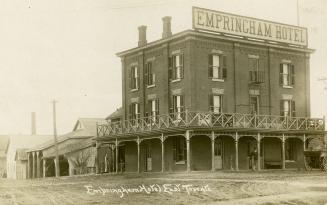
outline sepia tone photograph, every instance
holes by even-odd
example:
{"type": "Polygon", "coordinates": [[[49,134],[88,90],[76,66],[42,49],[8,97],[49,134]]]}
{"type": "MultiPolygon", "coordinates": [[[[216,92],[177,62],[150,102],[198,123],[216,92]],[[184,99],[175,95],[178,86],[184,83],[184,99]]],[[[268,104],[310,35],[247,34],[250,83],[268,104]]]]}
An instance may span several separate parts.
{"type": "Polygon", "coordinates": [[[327,142],[326,138],[327,90],[327,0],[86,0],[1,0],[0,15],[0,205],[140,204],[153,204],[282,205],[327,205],[327,142]]]}

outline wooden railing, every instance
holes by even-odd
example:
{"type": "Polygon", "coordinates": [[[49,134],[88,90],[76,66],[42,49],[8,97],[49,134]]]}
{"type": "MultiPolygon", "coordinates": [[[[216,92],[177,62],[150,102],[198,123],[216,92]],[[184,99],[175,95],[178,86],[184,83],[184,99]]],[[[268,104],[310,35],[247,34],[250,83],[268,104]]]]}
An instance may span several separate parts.
{"type": "Polygon", "coordinates": [[[139,133],[172,129],[195,128],[215,128],[238,129],[257,129],[277,131],[280,130],[301,130],[324,131],[325,127],[324,118],[291,117],[285,117],[269,115],[255,115],[251,114],[229,113],[198,112],[184,112],[182,113],[177,113],[147,117],[141,118],[110,123],[110,122],[103,124],[98,124],[97,129],[98,135],[99,137],[110,136],[139,133]]]}

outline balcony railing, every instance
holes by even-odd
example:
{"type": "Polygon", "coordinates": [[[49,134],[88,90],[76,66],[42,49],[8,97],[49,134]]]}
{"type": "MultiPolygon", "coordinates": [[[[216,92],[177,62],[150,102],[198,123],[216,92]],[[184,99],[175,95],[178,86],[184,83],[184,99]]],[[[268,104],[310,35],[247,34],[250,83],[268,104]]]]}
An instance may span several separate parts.
{"type": "Polygon", "coordinates": [[[250,80],[250,84],[251,83],[257,84],[264,83],[264,72],[262,71],[249,71],[250,80]]]}
{"type": "Polygon", "coordinates": [[[256,129],[276,131],[290,130],[307,131],[325,131],[325,125],[324,118],[291,117],[285,117],[269,115],[255,115],[251,114],[229,113],[198,112],[184,112],[182,113],[176,113],[156,116],[155,118],[151,117],[146,117],[133,120],[128,120],[103,124],[99,124],[97,127],[98,136],[102,137],[105,136],[110,136],[158,131],[182,129],[192,129],[203,128],[218,129],[222,128],[227,129],[256,129]]]}

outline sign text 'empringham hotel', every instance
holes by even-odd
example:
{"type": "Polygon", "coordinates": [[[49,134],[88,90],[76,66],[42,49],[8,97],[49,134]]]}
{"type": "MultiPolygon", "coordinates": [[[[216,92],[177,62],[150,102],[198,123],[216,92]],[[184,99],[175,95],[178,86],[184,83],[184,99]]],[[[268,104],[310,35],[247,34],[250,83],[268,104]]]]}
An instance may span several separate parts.
{"type": "Polygon", "coordinates": [[[98,125],[97,147],[98,151],[98,172],[114,171],[137,172],[213,170],[230,169],[235,170],[280,168],[284,169],[304,167],[303,150],[310,149],[310,140],[323,138],[325,124],[322,118],[310,118],[310,77],[309,58],[313,50],[307,47],[307,29],[300,27],[193,7],[193,29],[174,34],[171,31],[171,17],[164,17],[162,39],[148,43],[146,39],[146,26],[140,26],[138,47],[118,53],[122,63],[122,100],[121,119],[108,120],[108,123],[98,125]]]}

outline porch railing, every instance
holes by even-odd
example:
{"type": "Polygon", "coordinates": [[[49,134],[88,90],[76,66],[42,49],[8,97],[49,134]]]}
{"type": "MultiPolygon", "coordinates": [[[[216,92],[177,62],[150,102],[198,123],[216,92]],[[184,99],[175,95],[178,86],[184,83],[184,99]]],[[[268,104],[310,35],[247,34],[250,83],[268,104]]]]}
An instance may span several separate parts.
{"type": "Polygon", "coordinates": [[[325,127],[324,118],[293,117],[287,117],[268,115],[241,114],[239,113],[224,113],[202,112],[190,112],[173,113],[164,115],[153,116],[141,118],[110,123],[98,124],[97,128],[98,136],[110,136],[128,134],[138,133],[180,128],[210,128],[243,129],[262,129],[279,131],[277,130],[301,130],[324,131],[325,127]]]}

